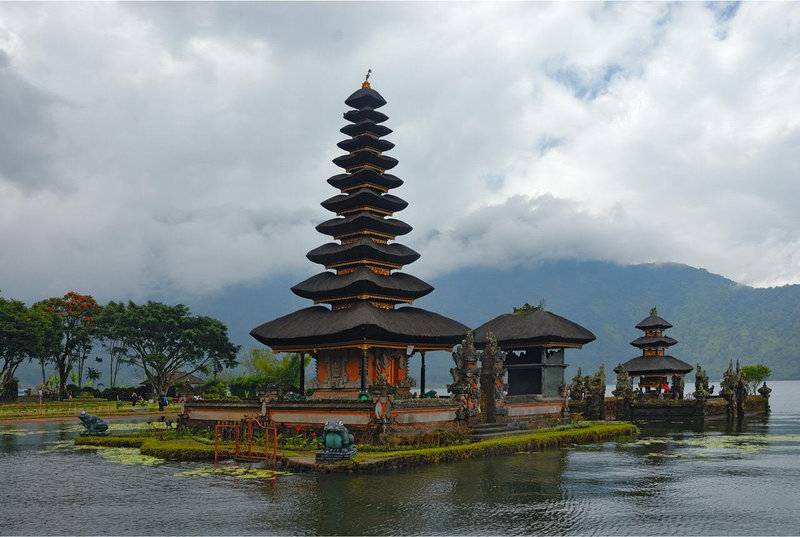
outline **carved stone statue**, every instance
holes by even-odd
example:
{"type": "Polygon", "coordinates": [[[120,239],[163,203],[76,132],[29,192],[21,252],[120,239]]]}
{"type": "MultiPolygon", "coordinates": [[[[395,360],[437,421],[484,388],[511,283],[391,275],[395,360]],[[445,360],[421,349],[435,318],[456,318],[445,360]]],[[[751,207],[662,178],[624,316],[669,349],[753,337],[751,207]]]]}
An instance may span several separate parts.
{"type": "Polygon", "coordinates": [[[389,395],[379,395],[373,396],[373,400],[375,403],[375,413],[372,420],[380,433],[385,433],[389,425],[396,423],[395,416],[397,415],[392,413],[392,406],[393,396],[389,395]]]}
{"type": "Polygon", "coordinates": [[[729,366],[725,373],[721,382],[721,390],[720,394],[728,400],[729,404],[728,410],[731,417],[735,413],[741,418],[744,414],[744,403],[746,396],[746,386],[738,359],[735,370],[732,361],[729,362],[729,366]]]}
{"type": "Polygon", "coordinates": [[[326,463],[337,462],[349,459],[356,455],[357,452],[354,446],[354,438],[340,420],[339,422],[326,422],[323,430],[322,441],[325,448],[315,454],[315,461],[318,463],[326,463]]]}
{"type": "Polygon", "coordinates": [[[478,354],[474,346],[474,336],[473,331],[467,331],[465,338],[452,354],[456,367],[450,370],[454,382],[447,386],[448,391],[452,394],[454,399],[460,402],[460,406],[456,416],[458,420],[466,420],[480,413],[480,391],[479,387],[480,369],[477,365],[478,354]]]}
{"type": "Polygon", "coordinates": [[[679,375],[673,375],[671,381],[671,389],[674,399],[682,400],[684,397],[685,384],[683,376],[679,375]]]}
{"type": "Polygon", "coordinates": [[[487,422],[495,422],[498,417],[508,415],[508,410],[505,399],[504,382],[506,371],[505,362],[506,354],[500,350],[494,333],[487,331],[486,338],[487,342],[485,351],[481,352],[481,372],[480,381],[485,400],[487,422]]]}
{"type": "Polygon", "coordinates": [[[570,394],[570,398],[574,401],[581,401],[585,399],[586,393],[586,383],[585,379],[582,375],[581,368],[578,368],[576,374],[573,378],[569,390],[570,394]]]}
{"type": "Polygon", "coordinates": [[[769,404],[769,400],[772,389],[767,386],[765,381],[762,386],[758,389],[758,393],[764,398],[765,407],[768,411],[770,406],[769,404]]]}
{"type": "Polygon", "coordinates": [[[612,392],[613,396],[628,399],[633,398],[634,393],[633,388],[633,380],[622,365],[620,364],[613,370],[616,374],[616,388],[612,392]]]}
{"type": "Polygon", "coordinates": [[[97,416],[89,414],[83,409],[78,416],[77,416],[86,430],[80,434],[84,435],[103,436],[108,434],[107,430],[108,426],[107,422],[97,416]]]}
{"type": "Polygon", "coordinates": [[[736,394],[738,382],[738,379],[731,360],[728,367],[723,376],[720,386],[721,387],[720,394],[721,395],[730,401],[734,401],[736,394]]]}
{"type": "Polygon", "coordinates": [[[368,391],[374,396],[381,395],[388,395],[391,387],[388,383],[388,377],[383,371],[379,370],[376,381],[370,386],[368,391]]]}
{"type": "Polygon", "coordinates": [[[588,400],[588,404],[586,414],[588,418],[595,419],[604,419],[604,403],[606,384],[606,380],[604,368],[602,364],[597,373],[585,379],[586,391],[586,395],[588,400]]]}
{"type": "Polygon", "coordinates": [[[702,400],[710,396],[711,392],[709,388],[709,382],[707,374],[701,367],[698,362],[696,369],[695,376],[695,390],[693,394],[695,399],[702,400]]]}

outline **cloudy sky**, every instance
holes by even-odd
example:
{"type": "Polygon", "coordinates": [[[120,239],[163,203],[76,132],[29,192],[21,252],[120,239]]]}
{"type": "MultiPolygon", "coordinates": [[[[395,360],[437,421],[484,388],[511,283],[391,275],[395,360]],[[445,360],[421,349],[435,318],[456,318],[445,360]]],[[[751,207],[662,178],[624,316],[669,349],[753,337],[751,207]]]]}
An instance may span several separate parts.
{"type": "Polygon", "coordinates": [[[409,272],[429,279],[474,264],[505,267],[551,259],[687,263],[756,287],[800,282],[800,3],[740,4],[602,3],[294,3],[34,4],[0,3],[0,287],[4,296],[31,301],[77,289],[104,299],[200,296],[290,272],[301,278],[319,271],[303,255],[327,240],[312,227],[331,216],[318,203],[336,193],[324,180],[334,174],[345,100],[371,67],[373,88],[386,97],[398,174],[407,184],[393,192],[411,203],[399,216],[416,228],[401,241],[423,253],[409,272]]]}

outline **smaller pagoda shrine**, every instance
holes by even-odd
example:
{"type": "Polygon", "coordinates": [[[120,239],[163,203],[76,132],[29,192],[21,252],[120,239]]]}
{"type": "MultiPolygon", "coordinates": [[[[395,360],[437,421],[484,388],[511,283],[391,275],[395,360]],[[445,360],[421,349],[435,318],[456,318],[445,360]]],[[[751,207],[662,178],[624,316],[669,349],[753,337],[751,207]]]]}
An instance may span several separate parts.
{"type": "Polygon", "coordinates": [[[651,309],[650,315],[637,324],[636,328],[643,331],[644,335],[630,342],[631,345],[642,350],[642,355],[629,360],[622,365],[626,373],[632,377],[639,377],[639,390],[650,393],[682,393],[683,380],[684,376],[693,370],[692,366],[672,356],[666,355],[666,349],[677,344],[677,340],[664,334],[665,330],[671,328],[672,324],[658,316],[656,307],[651,309]]]}

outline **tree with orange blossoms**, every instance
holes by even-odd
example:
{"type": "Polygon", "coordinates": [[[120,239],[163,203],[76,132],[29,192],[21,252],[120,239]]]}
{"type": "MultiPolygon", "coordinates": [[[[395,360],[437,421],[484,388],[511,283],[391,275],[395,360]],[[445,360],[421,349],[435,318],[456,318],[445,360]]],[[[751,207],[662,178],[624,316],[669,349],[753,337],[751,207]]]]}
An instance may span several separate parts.
{"type": "Polygon", "coordinates": [[[65,391],[67,381],[76,361],[86,357],[91,352],[92,340],[97,330],[97,316],[100,311],[100,307],[91,295],[84,295],[74,292],[70,292],[61,297],[54,297],[37,303],[33,306],[38,308],[48,317],[53,343],[40,360],[53,362],[59,379],[59,386],[60,392],[65,391]]]}

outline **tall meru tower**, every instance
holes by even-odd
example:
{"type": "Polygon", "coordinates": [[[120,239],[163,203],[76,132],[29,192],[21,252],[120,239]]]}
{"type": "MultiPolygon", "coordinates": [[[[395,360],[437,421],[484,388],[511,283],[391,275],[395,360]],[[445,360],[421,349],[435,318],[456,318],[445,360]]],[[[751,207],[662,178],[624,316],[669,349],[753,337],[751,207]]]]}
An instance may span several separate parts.
{"type": "Polygon", "coordinates": [[[387,103],[368,81],[344,101],[351,109],[343,114],[348,123],[339,131],[350,137],[336,144],[346,153],[332,161],[345,171],[326,180],[341,192],[320,204],[336,216],[316,226],[316,230],[334,240],[308,252],[307,259],[324,266],[326,270],[292,287],[294,294],[313,300],[315,305],[262,324],[250,332],[252,336],[277,352],[309,353],[316,359],[316,375],[307,383],[316,398],[356,398],[377,383],[400,396],[408,395],[415,382],[409,375],[409,358],[418,351],[424,363],[425,351],[450,349],[462,339],[468,327],[456,321],[432,312],[410,306],[415,300],[432,292],[433,286],[401,270],[421,255],[394,239],[411,231],[411,226],[392,216],[407,207],[407,202],[388,192],[404,184],[402,180],[385,172],[397,166],[398,160],[384,154],[395,146],[383,138],[392,132],[384,123],[389,117],[377,110],[387,103]]]}

